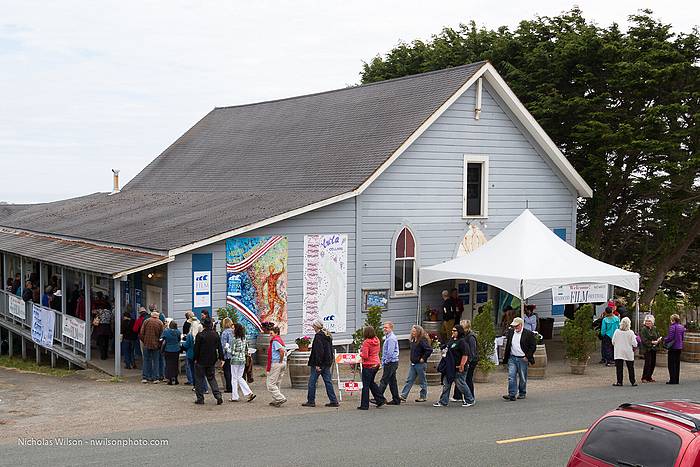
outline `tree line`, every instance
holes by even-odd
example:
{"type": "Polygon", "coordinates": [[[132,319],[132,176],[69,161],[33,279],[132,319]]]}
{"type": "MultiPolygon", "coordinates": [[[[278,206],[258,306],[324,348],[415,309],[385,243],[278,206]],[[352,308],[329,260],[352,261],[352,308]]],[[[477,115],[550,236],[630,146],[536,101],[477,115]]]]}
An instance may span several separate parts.
{"type": "Polygon", "coordinates": [[[696,26],[691,32],[675,33],[671,26],[656,19],[651,10],[643,10],[629,17],[629,25],[624,32],[617,23],[604,27],[586,19],[579,8],[554,16],[521,21],[513,31],[504,26],[496,29],[478,28],[474,22],[444,29],[429,40],[400,43],[383,56],[378,56],[363,65],[362,82],[368,83],[485,60],[489,60],[593,190],[593,198],[579,200],[577,248],[596,258],[640,273],[642,278],[642,304],[649,304],[660,287],[670,292],[683,291],[694,304],[700,304],[700,157],[697,152],[700,141],[700,35],[696,26]]]}

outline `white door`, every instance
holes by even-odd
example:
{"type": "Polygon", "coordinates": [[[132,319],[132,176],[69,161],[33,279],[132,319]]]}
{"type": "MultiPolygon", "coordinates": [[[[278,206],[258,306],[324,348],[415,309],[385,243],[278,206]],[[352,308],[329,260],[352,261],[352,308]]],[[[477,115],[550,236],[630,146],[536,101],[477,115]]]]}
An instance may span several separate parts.
{"type": "Polygon", "coordinates": [[[155,304],[157,311],[161,312],[163,311],[162,304],[162,288],[155,286],[150,285],[146,285],[146,307],[150,306],[151,304],[155,304]]]}

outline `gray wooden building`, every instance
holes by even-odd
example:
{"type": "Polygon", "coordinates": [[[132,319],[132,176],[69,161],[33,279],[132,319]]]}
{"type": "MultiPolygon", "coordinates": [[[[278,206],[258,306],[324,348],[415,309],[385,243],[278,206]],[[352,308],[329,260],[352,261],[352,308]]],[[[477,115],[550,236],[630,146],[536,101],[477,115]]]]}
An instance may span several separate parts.
{"type": "MultiPolygon", "coordinates": [[[[239,302],[229,283],[237,270],[226,250],[232,239],[283,237],[286,243],[284,266],[271,266],[271,271],[285,274],[283,287],[258,290],[257,301],[280,299],[284,304],[289,339],[303,334],[308,261],[307,236],[340,234],[345,240],[344,329],[335,338],[342,343],[363,323],[366,300],[386,297],[385,318],[395,322],[398,335],[407,336],[411,325],[422,319],[424,307],[440,305],[440,289],[457,287],[464,300],[467,318],[487,299],[502,300],[498,290],[483,284],[440,283],[418,290],[419,269],[456,257],[467,234],[492,238],[527,207],[570,244],[575,244],[577,199],[592,196],[591,190],[514,95],[490,63],[482,62],[429,73],[288,99],[214,109],[162,153],[119,192],[97,194],[48,204],[0,207],[0,246],[3,280],[38,270],[43,290],[50,272],[42,273],[47,264],[60,274],[66,291],[68,274],[81,278],[81,285],[99,287],[94,278],[101,278],[120,307],[155,303],[169,316],[182,321],[185,312],[205,303],[210,310],[239,302]],[[197,272],[211,272],[205,280],[198,303],[197,272]],[[70,254],[62,253],[61,242],[74,248],[70,254]]],[[[7,292],[0,302],[0,327],[21,332],[7,312],[7,292]]],[[[551,315],[551,298],[544,294],[533,299],[540,317],[551,315]]],[[[256,278],[259,289],[267,279],[256,278]]]]}

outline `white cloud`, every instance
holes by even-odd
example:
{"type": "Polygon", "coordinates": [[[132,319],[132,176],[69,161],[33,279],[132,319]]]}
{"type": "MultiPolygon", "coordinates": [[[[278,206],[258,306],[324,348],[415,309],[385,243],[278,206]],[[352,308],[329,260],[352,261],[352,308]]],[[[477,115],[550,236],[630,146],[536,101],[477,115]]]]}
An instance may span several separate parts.
{"type": "MultiPolygon", "coordinates": [[[[328,90],[358,83],[362,61],[385,52],[401,40],[426,39],[445,26],[454,26],[472,19],[484,26],[514,25],[537,14],[554,15],[571,8],[573,2],[550,0],[535,3],[484,1],[335,1],[181,2],[170,1],[50,2],[0,0],[0,139],[0,200],[15,202],[39,202],[111,189],[111,167],[120,168],[124,184],[211,108],[328,90]]],[[[697,2],[651,2],[643,6],[636,1],[578,1],[586,16],[604,26],[614,21],[622,22],[639,8],[649,7],[679,30],[689,30],[700,11],[697,2]]]]}

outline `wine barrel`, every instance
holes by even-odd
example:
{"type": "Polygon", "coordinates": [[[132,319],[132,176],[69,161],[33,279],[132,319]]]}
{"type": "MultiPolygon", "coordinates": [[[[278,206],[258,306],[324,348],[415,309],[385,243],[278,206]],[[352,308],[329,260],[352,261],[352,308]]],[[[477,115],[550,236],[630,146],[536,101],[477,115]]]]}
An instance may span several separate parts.
{"type": "Polygon", "coordinates": [[[258,335],[256,341],[256,347],[255,360],[258,365],[266,365],[267,361],[267,354],[270,343],[271,335],[262,333],[258,335]]]}
{"type": "Polygon", "coordinates": [[[657,351],[656,360],[656,367],[668,367],[668,354],[666,350],[664,348],[663,352],[662,350],[657,351]]]}
{"type": "Polygon", "coordinates": [[[308,382],[310,371],[308,364],[311,351],[303,351],[295,350],[290,352],[287,361],[287,370],[289,374],[292,388],[299,389],[303,389],[308,387],[308,382]]]}
{"type": "Polygon", "coordinates": [[[686,332],[683,339],[683,348],[681,354],[681,360],[685,362],[698,363],[700,362],[700,333],[696,332],[686,332]]]}
{"type": "Polygon", "coordinates": [[[422,326],[425,331],[430,334],[436,334],[440,335],[442,330],[442,321],[423,321],[422,326]]]}
{"type": "Polygon", "coordinates": [[[544,344],[537,345],[534,355],[535,363],[528,367],[528,379],[543,379],[545,378],[547,363],[547,357],[546,348],[544,344]]]}
{"type": "Polygon", "coordinates": [[[434,350],[430,356],[427,361],[426,370],[426,378],[428,385],[432,386],[441,385],[441,379],[442,375],[438,372],[437,368],[439,363],[441,359],[441,354],[440,350],[434,350]]]}

